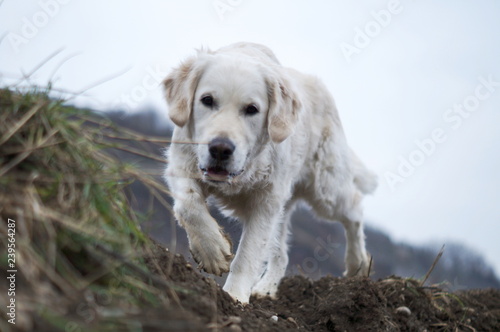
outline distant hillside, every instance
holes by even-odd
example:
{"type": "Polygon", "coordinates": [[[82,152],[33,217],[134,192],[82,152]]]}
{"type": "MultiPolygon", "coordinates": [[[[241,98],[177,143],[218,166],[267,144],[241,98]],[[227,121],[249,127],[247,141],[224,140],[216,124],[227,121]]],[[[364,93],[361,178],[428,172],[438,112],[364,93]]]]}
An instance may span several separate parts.
{"type": "MultiPolygon", "coordinates": [[[[329,273],[339,277],[344,269],[345,238],[342,226],[337,223],[318,222],[306,209],[300,209],[294,214],[288,275],[301,274],[316,279],[329,273]]],[[[425,247],[418,247],[393,241],[388,235],[373,227],[368,219],[366,229],[368,251],[373,255],[374,261],[372,278],[376,279],[394,275],[405,277],[423,278],[432,265],[443,243],[439,243],[425,247]]],[[[446,243],[445,253],[431,274],[428,283],[440,285],[451,290],[492,287],[500,289],[500,282],[491,267],[487,265],[481,255],[458,243],[446,243]]],[[[136,183],[131,187],[137,203],[134,207],[149,215],[149,222],[142,227],[155,238],[168,246],[177,246],[177,251],[189,257],[186,234],[172,220],[171,213],[155,200],[148,196],[148,191],[136,183]]],[[[153,109],[128,116],[125,112],[111,112],[107,114],[113,122],[143,134],[169,138],[172,130],[165,125],[165,120],[153,109]]],[[[160,175],[165,165],[160,162],[144,159],[137,155],[118,151],[121,158],[142,164],[156,174],[158,181],[163,181],[160,175]]],[[[225,220],[214,208],[213,213],[230,234],[236,245],[240,235],[239,224],[225,220]]],[[[155,153],[160,157],[166,145],[146,143],[135,148],[155,153]]]]}

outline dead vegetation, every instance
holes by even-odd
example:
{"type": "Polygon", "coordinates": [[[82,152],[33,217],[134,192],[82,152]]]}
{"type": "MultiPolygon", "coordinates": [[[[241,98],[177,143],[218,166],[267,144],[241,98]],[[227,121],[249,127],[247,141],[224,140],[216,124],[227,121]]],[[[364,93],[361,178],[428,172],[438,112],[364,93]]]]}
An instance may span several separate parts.
{"type": "MultiPolygon", "coordinates": [[[[46,91],[34,90],[24,93],[1,89],[0,94],[0,214],[5,226],[9,218],[15,221],[15,264],[18,270],[15,296],[17,305],[16,328],[26,330],[39,330],[48,324],[61,328],[98,326],[103,320],[111,327],[133,324],[132,314],[137,313],[143,305],[157,306],[170,305],[170,297],[158,295],[157,284],[170,289],[166,280],[150,274],[141,259],[149,239],[140,231],[140,217],[130,209],[125,190],[132,181],[140,181],[148,186],[151,196],[165,190],[163,186],[144,173],[111,157],[105,150],[110,148],[131,149],[117,142],[121,138],[142,139],[129,132],[115,128],[110,122],[90,112],[63,105],[62,101],[48,98],[46,91]],[[95,311],[95,301],[103,296],[116,308],[112,311],[95,311]]],[[[2,252],[7,252],[7,228],[2,226],[1,231],[2,252]]],[[[7,270],[7,259],[1,260],[2,274],[7,270]]],[[[1,330],[6,331],[13,326],[1,321],[1,330]]],[[[0,301],[7,306],[6,292],[1,292],[0,301]]]]}

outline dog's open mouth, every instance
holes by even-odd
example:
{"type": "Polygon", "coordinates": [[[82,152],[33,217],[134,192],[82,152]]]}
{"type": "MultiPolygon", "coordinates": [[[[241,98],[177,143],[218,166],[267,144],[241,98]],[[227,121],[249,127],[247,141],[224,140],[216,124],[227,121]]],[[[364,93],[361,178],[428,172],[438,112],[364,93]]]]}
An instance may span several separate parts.
{"type": "Polygon", "coordinates": [[[242,173],[244,171],[241,171],[236,173],[228,171],[225,167],[219,166],[215,166],[206,168],[200,167],[200,169],[207,180],[215,182],[226,182],[232,178],[233,178],[242,173]]]}
{"type": "Polygon", "coordinates": [[[218,166],[214,166],[216,167],[209,167],[206,172],[209,176],[213,176],[212,175],[220,177],[225,177],[229,176],[230,173],[225,168],[218,166]]]}

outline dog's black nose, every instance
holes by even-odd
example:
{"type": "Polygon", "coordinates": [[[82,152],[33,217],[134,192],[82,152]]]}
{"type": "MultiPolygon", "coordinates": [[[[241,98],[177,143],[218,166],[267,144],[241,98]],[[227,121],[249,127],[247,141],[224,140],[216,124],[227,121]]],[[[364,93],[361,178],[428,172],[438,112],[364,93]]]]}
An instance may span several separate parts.
{"type": "Polygon", "coordinates": [[[225,161],[229,159],[232,155],[235,149],[235,145],[227,138],[214,138],[209,144],[209,152],[211,157],[219,161],[225,161]]]}

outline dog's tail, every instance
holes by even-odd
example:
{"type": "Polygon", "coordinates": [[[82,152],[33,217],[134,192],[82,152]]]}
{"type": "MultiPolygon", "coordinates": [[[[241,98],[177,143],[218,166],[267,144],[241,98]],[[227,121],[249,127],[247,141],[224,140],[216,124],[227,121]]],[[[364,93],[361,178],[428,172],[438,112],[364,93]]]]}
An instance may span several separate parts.
{"type": "Polygon", "coordinates": [[[355,153],[351,150],[352,162],[352,169],[354,177],[354,182],[356,186],[362,193],[366,194],[370,194],[374,192],[377,187],[378,183],[377,175],[368,169],[355,153]]]}

